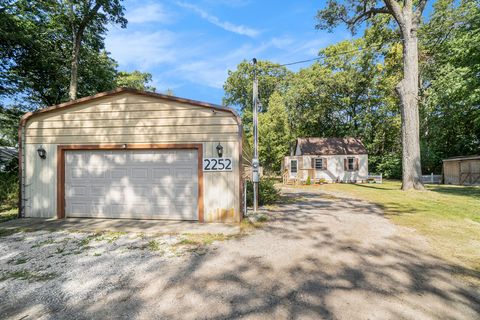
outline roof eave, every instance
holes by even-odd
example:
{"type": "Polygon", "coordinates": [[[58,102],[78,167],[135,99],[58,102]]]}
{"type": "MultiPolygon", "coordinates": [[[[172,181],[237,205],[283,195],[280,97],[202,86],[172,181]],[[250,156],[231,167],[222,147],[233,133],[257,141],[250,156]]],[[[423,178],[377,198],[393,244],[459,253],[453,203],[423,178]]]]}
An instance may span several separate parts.
{"type": "Polygon", "coordinates": [[[164,99],[172,101],[194,105],[208,108],[219,111],[224,111],[232,113],[236,118],[237,122],[241,127],[242,123],[240,117],[236,111],[228,107],[218,105],[195,100],[167,95],[158,93],[139,90],[130,88],[121,87],[110,91],[99,93],[95,95],[81,98],[79,99],[40,109],[34,112],[29,112],[23,115],[20,121],[20,126],[22,126],[33,116],[66,108],[96,100],[106,97],[117,95],[123,93],[129,93],[152,97],[164,99]]]}

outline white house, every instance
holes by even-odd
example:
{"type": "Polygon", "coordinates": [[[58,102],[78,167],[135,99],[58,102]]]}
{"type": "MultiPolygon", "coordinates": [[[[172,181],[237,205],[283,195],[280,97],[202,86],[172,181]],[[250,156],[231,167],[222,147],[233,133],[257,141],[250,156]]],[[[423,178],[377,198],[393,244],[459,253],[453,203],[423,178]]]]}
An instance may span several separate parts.
{"type": "Polygon", "coordinates": [[[296,142],[294,155],[285,157],[283,163],[283,177],[284,183],[306,182],[309,176],[311,183],[320,182],[366,182],[368,178],[368,155],[365,147],[359,139],[351,137],[341,138],[325,138],[311,137],[309,138],[298,138],[296,142]]]}

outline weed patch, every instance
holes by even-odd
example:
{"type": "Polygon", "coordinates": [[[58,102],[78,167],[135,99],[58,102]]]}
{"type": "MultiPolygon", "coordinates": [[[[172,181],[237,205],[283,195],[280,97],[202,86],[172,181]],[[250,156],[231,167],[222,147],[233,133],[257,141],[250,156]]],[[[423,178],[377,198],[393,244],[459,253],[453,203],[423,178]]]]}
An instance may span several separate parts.
{"type": "Polygon", "coordinates": [[[216,241],[224,241],[232,237],[233,236],[226,235],[222,233],[207,233],[203,234],[184,234],[183,233],[182,238],[178,243],[177,241],[176,245],[194,245],[196,246],[209,245],[216,241]]]}
{"type": "Polygon", "coordinates": [[[150,251],[159,251],[161,249],[160,244],[158,241],[154,240],[151,240],[147,243],[146,248],[150,251]]]}
{"type": "Polygon", "coordinates": [[[31,228],[20,227],[16,228],[4,228],[6,229],[0,228],[0,237],[5,237],[18,233],[34,232],[35,230],[31,228]]]}
{"type": "Polygon", "coordinates": [[[44,273],[38,272],[34,272],[24,269],[23,270],[13,271],[7,272],[0,275],[0,281],[4,281],[10,279],[22,280],[26,280],[30,282],[45,281],[52,279],[56,277],[57,277],[57,273],[53,272],[48,272],[44,273]]]}
{"type": "Polygon", "coordinates": [[[30,260],[30,258],[22,257],[23,258],[13,259],[7,262],[10,264],[17,265],[24,264],[30,260]]]}
{"type": "Polygon", "coordinates": [[[31,248],[36,248],[44,246],[55,243],[55,240],[53,238],[49,238],[49,239],[39,242],[33,245],[31,248]]]}

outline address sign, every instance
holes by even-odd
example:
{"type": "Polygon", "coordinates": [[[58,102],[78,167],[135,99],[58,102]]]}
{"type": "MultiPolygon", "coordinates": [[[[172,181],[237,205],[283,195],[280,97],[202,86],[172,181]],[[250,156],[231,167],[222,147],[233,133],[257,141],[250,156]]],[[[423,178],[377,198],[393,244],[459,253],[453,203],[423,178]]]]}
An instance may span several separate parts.
{"type": "Polygon", "coordinates": [[[232,167],[233,167],[231,158],[204,158],[203,161],[203,171],[232,171],[232,167]]]}

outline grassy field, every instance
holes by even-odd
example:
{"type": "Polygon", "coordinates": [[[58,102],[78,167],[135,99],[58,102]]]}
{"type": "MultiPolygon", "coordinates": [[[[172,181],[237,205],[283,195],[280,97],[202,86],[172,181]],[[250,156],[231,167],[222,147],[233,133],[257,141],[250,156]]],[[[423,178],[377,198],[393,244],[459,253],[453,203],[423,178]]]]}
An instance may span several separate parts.
{"type": "Polygon", "coordinates": [[[409,191],[405,192],[400,190],[401,182],[387,181],[382,184],[330,184],[319,187],[326,190],[339,192],[380,205],[384,209],[386,216],[396,224],[414,229],[427,238],[436,254],[447,260],[475,270],[480,272],[480,187],[447,186],[443,185],[427,185],[428,191],[424,192],[409,191]]]}

